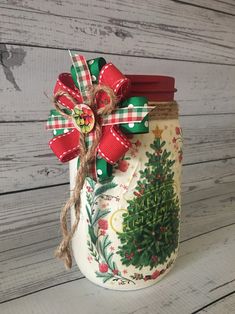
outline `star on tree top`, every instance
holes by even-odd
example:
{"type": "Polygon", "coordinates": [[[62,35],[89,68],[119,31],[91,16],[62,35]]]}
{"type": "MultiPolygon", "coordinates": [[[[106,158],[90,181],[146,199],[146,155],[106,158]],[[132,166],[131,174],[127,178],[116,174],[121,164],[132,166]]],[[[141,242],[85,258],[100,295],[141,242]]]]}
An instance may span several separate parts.
{"type": "Polygon", "coordinates": [[[156,128],[153,130],[152,131],[153,135],[154,133],[155,138],[157,138],[161,139],[161,134],[162,136],[163,129],[160,129],[157,125],[156,128]]]}

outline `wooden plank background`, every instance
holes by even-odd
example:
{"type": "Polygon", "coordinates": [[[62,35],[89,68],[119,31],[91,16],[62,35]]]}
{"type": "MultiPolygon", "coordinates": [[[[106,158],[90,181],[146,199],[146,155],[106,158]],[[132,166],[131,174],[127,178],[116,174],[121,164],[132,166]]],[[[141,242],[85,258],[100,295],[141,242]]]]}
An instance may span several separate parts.
{"type": "MultiPolygon", "coordinates": [[[[0,301],[5,302],[53,286],[74,280],[82,276],[75,265],[70,272],[65,271],[62,264],[53,258],[53,252],[59,240],[59,210],[68,195],[68,166],[58,163],[46,144],[51,136],[45,132],[44,126],[50,107],[49,102],[44,93],[51,94],[57,76],[60,72],[68,71],[70,62],[67,49],[71,48],[76,49],[89,58],[101,56],[114,63],[125,73],[170,75],[176,78],[177,93],[176,98],[180,104],[180,120],[184,133],[184,152],[181,241],[182,245],[201,238],[204,233],[217,234],[218,230],[227,230],[228,226],[235,224],[235,102],[235,91],[234,87],[235,75],[235,4],[233,0],[186,0],[182,1],[174,0],[120,1],[82,0],[61,1],[45,0],[0,0],[0,90],[1,94],[0,109],[0,145],[0,285],[0,301]]],[[[218,299],[218,310],[228,301],[228,306],[233,307],[235,302],[225,296],[235,288],[228,285],[229,291],[221,290],[214,300],[218,299]]],[[[199,298],[196,308],[202,309],[210,303],[208,298],[199,298]]]]}
{"type": "Polygon", "coordinates": [[[173,269],[158,284],[147,289],[127,292],[107,290],[101,288],[82,278],[67,283],[62,285],[56,285],[50,289],[42,290],[35,294],[29,295],[12,301],[1,306],[2,314],[15,314],[22,313],[26,314],[37,313],[48,313],[57,314],[80,313],[93,314],[95,309],[95,313],[117,313],[130,314],[134,313],[143,314],[147,314],[151,313],[158,314],[172,313],[177,314],[199,313],[224,314],[234,314],[234,290],[235,284],[233,279],[235,275],[235,270],[230,260],[234,260],[235,256],[235,226],[233,225],[200,236],[185,242],[181,244],[181,252],[173,269]],[[227,257],[227,259],[222,258],[224,253],[227,257]],[[221,295],[226,296],[220,300],[221,295]],[[206,304],[202,309],[201,304],[206,304]]]}

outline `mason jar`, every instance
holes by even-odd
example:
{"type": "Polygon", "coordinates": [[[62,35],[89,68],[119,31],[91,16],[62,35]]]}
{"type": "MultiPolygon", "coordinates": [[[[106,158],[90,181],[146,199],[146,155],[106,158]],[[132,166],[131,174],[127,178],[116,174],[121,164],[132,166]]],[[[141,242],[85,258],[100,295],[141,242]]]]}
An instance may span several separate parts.
{"type": "MultiPolygon", "coordinates": [[[[128,97],[139,96],[146,97],[149,105],[154,107],[147,120],[142,122],[148,131],[139,134],[131,131],[136,127],[130,124],[121,126],[126,129],[132,145],[126,154],[113,166],[113,173],[109,180],[102,182],[97,182],[87,177],[81,195],[81,211],[80,222],[72,240],[73,255],[80,270],[89,280],[103,287],[116,290],[133,290],[147,287],[156,283],[167,274],[174,264],[179,249],[179,237],[181,202],[182,133],[178,118],[178,104],[174,101],[175,81],[173,77],[140,75],[126,75],[131,81],[131,89],[128,97]]],[[[74,158],[70,163],[70,187],[72,192],[74,186],[78,159],[74,158]]],[[[74,208],[71,208],[71,223],[73,224],[75,220],[74,208]]]]}

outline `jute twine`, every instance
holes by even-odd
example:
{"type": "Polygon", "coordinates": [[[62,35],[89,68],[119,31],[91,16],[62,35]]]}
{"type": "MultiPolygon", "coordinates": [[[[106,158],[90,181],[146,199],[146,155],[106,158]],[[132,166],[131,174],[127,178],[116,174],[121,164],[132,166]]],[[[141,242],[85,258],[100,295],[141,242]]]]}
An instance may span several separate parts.
{"type": "MultiPolygon", "coordinates": [[[[89,92],[90,96],[88,106],[93,110],[95,117],[94,136],[94,140],[91,147],[87,148],[85,142],[85,138],[86,134],[82,133],[77,127],[80,133],[78,147],[79,145],[79,167],[75,179],[75,185],[72,194],[64,206],[61,210],[60,219],[60,223],[62,234],[62,239],[55,252],[55,256],[63,260],[66,268],[69,269],[72,267],[72,258],[71,241],[79,223],[80,219],[81,191],[84,185],[90,165],[95,162],[96,152],[102,133],[102,128],[100,121],[103,115],[110,114],[115,108],[118,100],[113,91],[113,90],[108,87],[99,85],[93,85],[89,92]],[[96,97],[99,92],[105,92],[109,97],[110,101],[103,107],[97,110],[96,110],[96,97]],[[75,213],[75,221],[70,229],[68,227],[68,222],[67,218],[71,207],[74,207],[75,213]]],[[[174,101],[169,102],[150,102],[149,105],[155,107],[149,114],[149,119],[173,119],[178,117],[178,104],[174,101]]],[[[79,103],[69,94],[59,90],[54,96],[53,103],[57,111],[62,115],[71,120],[71,116],[65,113],[61,108],[59,101],[60,96],[65,96],[76,105],[79,103]]]]}
{"type": "MultiPolygon", "coordinates": [[[[94,162],[96,155],[96,150],[102,134],[101,129],[100,118],[104,115],[110,114],[114,110],[117,103],[117,99],[112,89],[105,86],[97,85],[93,85],[89,92],[89,103],[86,104],[93,110],[95,116],[94,139],[91,147],[87,148],[85,142],[85,137],[87,135],[83,133],[78,129],[80,133],[78,147],[79,145],[79,168],[78,168],[75,180],[75,186],[71,195],[61,211],[60,218],[61,229],[63,237],[55,252],[55,256],[63,260],[66,268],[69,269],[72,267],[72,263],[71,240],[75,232],[80,220],[81,191],[88,173],[89,166],[94,162]],[[96,95],[101,92],[105,92],[109,97],[109,102],[103,107],[96,110],[96,95]],[[68,221],[67,219],[69,210],[74,205],[75,213],[75,221],[70,230],[68,227],[68,221]]],[[[62,91],[58,91],[53,98],[53,103],[57,111],[62,115],[71,120],[71,116],[66,114],[61,108],[58,100],[61,96],[65,96],[76,105],[79,103],[69,94],[62,91]]]]}
{"type": "Polygon", "coordinates": [[[149,101],[149,106],[153,106],[155,107],[149,114],[149,119],[152,120],[158,120],[173,119],[177,119],[178,117],[178,105],[176,101],[160,102],[151,101],[150,103],[149,101]]]}

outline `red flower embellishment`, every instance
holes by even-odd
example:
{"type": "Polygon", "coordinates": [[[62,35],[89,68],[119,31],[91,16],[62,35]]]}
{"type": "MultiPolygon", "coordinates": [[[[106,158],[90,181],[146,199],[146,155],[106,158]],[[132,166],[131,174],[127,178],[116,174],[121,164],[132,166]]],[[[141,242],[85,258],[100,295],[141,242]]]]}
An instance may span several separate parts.
{"type": "Polygon", "coordinates": [[[108,228],[108,221],[104,219],[99,219],[98,224],[99,228],[105,230],[109,229],[108,228]]]}

